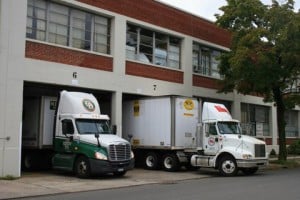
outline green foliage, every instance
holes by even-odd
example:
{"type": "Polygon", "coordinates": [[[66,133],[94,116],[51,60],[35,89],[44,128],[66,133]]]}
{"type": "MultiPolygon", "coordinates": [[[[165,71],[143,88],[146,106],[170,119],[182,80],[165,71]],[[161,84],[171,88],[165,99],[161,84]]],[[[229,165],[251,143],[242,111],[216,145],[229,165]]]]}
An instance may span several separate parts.
{"type": "Polygon", "coordinates": [[[300,140],[298,140],[294,142],[290,145],[289,146],[287,149],[288,154],[296,155],[300,155],[300,140]]]}
{"type": "Polygon", "coordinates": [[[273,157],[277,156],[276,155],[276,152],[273,148],[270,152],[270,156],[273,157]]]}
{"type": "MultiPolygon", "coordinates": [[[[230,92],[235,89],[242,94],[249,94],[256,93],[264,96],[266,101],[276,101],[272,92],[276,87],[282,92],[291,84],[300,77],[300,56],[298,52],[300,51],[300,26],[299,13],[293,12],[293,6],[294,2],[290,0],[285,4],[279,5],[278,1],[273,1],[272,6],[268,7],[262,4],[260,0],[227,0],[228,5],[220,8],[224,13],[223,15],[217,15],[217,24],[222,27],[229,30],[232,34],[231,51],[221,56],[220,73],[226,78],[220,82],[224,85],[220,92],[230,92]]],[[[290,107],[299,101],[299,95],[293,97],[291,102],[286,100],[290,107]]]]}

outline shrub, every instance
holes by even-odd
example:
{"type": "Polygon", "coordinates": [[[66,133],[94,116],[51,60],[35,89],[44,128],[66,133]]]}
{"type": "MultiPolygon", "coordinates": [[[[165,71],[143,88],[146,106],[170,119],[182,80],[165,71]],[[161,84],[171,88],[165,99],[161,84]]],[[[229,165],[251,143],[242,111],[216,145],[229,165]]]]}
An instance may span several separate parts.
{"type": "Polygon", "coordinates": [[[290,145],[289,146],[287,149],[288,154],[300,155],[300,140],[298,140],[294,142],[290,145]]]}
{"type": "Polygon", "coordinates": [[[270,156],[273,157],[277,156],[276,155],[276,152],[273,148],[270,152],[270,156]]]}

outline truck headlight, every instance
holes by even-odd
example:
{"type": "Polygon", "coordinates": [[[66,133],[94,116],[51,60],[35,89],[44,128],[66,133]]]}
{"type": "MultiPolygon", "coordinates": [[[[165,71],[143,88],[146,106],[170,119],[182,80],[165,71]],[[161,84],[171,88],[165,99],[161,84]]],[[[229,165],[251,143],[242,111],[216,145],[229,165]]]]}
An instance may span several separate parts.
{"type": "Polygon", "coordinates": [[[243,159],[252,159],[252,155],[250,154],[242,154],[243,159]]]}
{"type": "Polygon", "coordinates": [[[103,160],[107,160],[107,156],[102,153],[98,152],[97,153],[96,151],[94,155],[96,159],[103,160]]]}
{"type": "Polygon", "coordinates": [[[134,157],[134,154],[132,150],[131,152],[131,159],[135,158],[134,157]]]}

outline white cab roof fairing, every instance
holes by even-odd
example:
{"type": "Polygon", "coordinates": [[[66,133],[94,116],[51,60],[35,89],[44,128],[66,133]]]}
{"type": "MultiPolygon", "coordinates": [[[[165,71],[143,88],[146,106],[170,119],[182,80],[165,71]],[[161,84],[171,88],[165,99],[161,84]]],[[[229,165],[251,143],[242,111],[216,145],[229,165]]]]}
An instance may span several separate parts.
{"type": "Polygon", "coordinates": [[[222,104],[212,103],[208,102],[204,102],[203,107],[202,117],[202,121],[235,121],[237,120],[233,120],[229,112],[226,107],[222,104]]]}
{"type": "Polygon", "coordinates": [[[60,95],[60,97],[58,111],[59,114],[100,114],[100,108],[98,103],[94,95],[85,93],[78,92],[74,92],[62,91],[60,95]]]}

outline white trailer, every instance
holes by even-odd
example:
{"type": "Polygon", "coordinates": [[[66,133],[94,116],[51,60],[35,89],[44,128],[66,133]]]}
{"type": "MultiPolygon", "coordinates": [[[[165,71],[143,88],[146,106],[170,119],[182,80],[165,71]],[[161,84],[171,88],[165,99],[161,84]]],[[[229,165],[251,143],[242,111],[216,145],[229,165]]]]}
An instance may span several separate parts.
{"type": "Polygon", "coordinates": [[[137,164],[142,163],[147,169],[157,169],[162,167],[167,171],[176,171],[180,166],[185,165],[190,166],[190,156],[196,152],[197,142],[196,135],[199,112],[198,107],[198,101],[192,98],[176,96],[165,96],[161,97],[152,97],[124,102],[123,107],[123,136],[130,139],[134,151],[137,164]]]}

